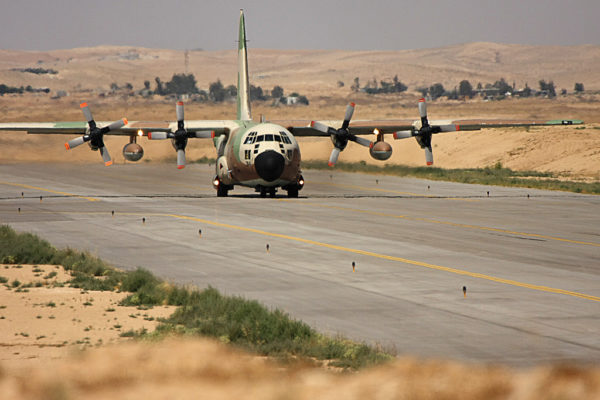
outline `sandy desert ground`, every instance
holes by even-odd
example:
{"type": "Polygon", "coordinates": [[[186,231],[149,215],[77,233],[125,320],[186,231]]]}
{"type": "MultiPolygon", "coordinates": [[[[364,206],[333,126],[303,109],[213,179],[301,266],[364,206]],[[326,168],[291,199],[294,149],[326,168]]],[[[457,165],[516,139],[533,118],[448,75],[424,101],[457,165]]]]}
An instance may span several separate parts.
{"type": "Polygon", "coordinates": [[[158,318],[169,316],[175,307],[154,307],[150,309],[142,309],[120,306],[119,302],[128,294],[113,292],[86,291],[56,284],[67,282],[71,277],[62,267],[51,265],[0,265],[0,276],[8,281],[0,286],[0,364],[4,370],[22,369],[26,367],[41,366],[51,359],[63,359],[76,350],[127,340],[120,335],[131,330],[136,331],[143,329],[154,330],[158,318]]]}

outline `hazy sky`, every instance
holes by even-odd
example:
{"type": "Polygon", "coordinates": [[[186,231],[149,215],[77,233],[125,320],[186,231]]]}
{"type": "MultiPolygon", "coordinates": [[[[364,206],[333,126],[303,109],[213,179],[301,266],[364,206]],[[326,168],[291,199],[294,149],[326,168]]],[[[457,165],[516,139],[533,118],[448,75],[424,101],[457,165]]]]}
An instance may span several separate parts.
{"type": "Polygon", "coordinates": [[[239,8],[245,8],[247,35],[250,47],[284,49],[317,49],[392,50],[434,47],[475,41],[551,45],[600,44],[600,0],[391,0],[346,1],[330,0],[257,0],[253,1],[217,0],[0,0],[0,49],[46,50],[93,46],[105,44],[177,49],[232,49],[236,47],[239,8]]]}

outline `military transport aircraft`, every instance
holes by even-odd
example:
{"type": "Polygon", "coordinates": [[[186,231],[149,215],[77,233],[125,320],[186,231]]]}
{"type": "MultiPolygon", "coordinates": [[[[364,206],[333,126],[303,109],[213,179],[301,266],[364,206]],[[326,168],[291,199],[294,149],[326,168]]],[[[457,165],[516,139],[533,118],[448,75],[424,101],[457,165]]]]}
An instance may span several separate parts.
{"type": "Polygon", "coordinates": [[[120,120],[110,123],[95,121],[86,102],[80,105],[87,122],[78,122],[0,123],[0,130],[22,130],[34,134],[82,134],[64,145],[68,150],[87,142],[93,151],[98,149],[106,166],[111,165],[112,160],[103,142],[104,135],[124,135],[130,137],[130,143],[123,148],[123,156],[130,161],[139,161],[143,155],[143,149],[137,142],[137,136],[146,136],[151,140],[170,139],[177,153],[177,168],[185,168],[185,150],[188,140],[194,138],[212,138],[217,152],[216,169],[213,185],[219,197],[224,197],[237,185],[254,188],[263,197],[275,195],[277,188],[285,189],[289,197],[297,197],[304,184],[300,166],[300,150],[295,137],[304,136],[329,136],[334,144],[329,160],[329,166],[334,166],[340,154],[351,141],[368,148],[371,156],[378,160],[388,160],[392,153],[392,146],[384,141],[384,134],[391,134],[396,140],[414,137],[424,151],[427,165],[433,165],[431,141],[434,133],[462,130],[476,130],[489,127],[576,124],[583,122],[576,120],[537,121],[428,121],[425,99],[421,99],[418,104],[420,120],[414,121],[387,120],[379,121],[351,121],[355,106],[354,102],[348,104],[343,121],[252,121],[251,114],[244,14],[241,9],[239,25],[237,117],[233,120],[206,120],[184,121],[184,103],[176,102],[176,122],[153,122],[120,120]],[[374,135],[374,142],[358,135],[374,135]]]}

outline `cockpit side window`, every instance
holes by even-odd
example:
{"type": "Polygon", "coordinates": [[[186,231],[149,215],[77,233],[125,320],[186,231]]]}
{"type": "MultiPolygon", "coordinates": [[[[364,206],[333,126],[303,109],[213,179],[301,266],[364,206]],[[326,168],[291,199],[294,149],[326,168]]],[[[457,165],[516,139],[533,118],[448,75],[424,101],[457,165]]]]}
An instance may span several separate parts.
{"type": "Polygon", "coordinates": [[[273,135],[276,142],[281,142],[281,137],[278,135],[273,135]]]}
{"type": "Polygon", "coordinates": [[[253,144],[255,141],[257,133],[258,132],[254,131],[248,134],[244,142],[244,144],[253,144]]]}
{"type": "Polygon", "coordinates": [[[287,144],[291,144],[291,141],[287,135],[284,131],[280,131],[281,137],[283,142],[287,144]]]}

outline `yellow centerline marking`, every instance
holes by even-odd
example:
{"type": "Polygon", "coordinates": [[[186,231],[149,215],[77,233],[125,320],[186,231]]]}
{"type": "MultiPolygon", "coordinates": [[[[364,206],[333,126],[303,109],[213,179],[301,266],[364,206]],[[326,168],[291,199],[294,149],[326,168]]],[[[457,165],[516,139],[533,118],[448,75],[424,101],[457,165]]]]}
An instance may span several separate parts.
{"type": "MultiPolygon", "coordinates": [[[[312,182],[311,180],[310,184],[315,184],[319,185],[332,186],[344,188],[361,190],[366,191],[371,191],[387,193],[391,193],[410,196],[419,197],[434,198],[438,198],[439,196],[423,194],[386,189],[374,188],[367,187],[355,185],[346,184],[342,184],[323,182],[312,182]]],[[[477,201],[479,200],[473,199],[469,199],[453,197],[443,197],[443,199],[448,200],[455,200],[471,202],[477,201]]]]}
{"type": "Polygon", "coordinates": [[[234,225],[217,222],[194,217],[172,214],[162,214],[162,215],[178,219],[195,221],[215,226],[233,229],[299,242],[318,246],[340,251],[348,252],[376,258],[399,262],[403,263],[427,268],[491,281],[524,288],[540,291],[571,296],[600,302],[600,297],[585,294],[566,290],[538,285],[529,284],[521,282],[487,275],[454,268],[446,267],[408,259],[340,246],[292,236],[264,231],[257,229],[234,225]]]}
{"type": "Polygon", "coordinates": [[[321,204],[302,202],[295,200],[285,199],[281,199],[281,201],[297,202],[300,204],[309,205],[315,207],[334,209],[344,211],[348,211],[385,217],[432,223],[472,229],[479,230],[483,230],[510,234],[544,239],[591,246],[600,247],[600,243],[573,240],[546,235],[522,232],[490,227],[458,223],[427,218],[419,217],[414,217],[403,215],[392,214],[381,212],[336,206],[321,204]]]}
{"type": "MultiPolygon", "coordinates": [[[[199,222],[209,225],[263,235],[327,248],[334,250],[352,253],[375,258],[399,262],[407,264],[426,268],[495,282],[528,289],[556,294],[561,294],[584,299],[600,302],[600,297],[577,292],[571,291],[539,285],[530,284],[513,280],[501,278],[460,269],[447,267],[408,259],[399,257],[382,254],[331,244],[316,241],[287,235],[269,232],[257,229],[234,225],[183,215],[163,213],[140,213],[120,212],[114,214],[123,215],[152,217],[168,217],[181,220],[185,220],[199,222]]],[[[94,215],[107,213],[93,212],[56,212],[67,214],[89,214],[94,215]]]]}
{"type": "Polygon", "coordinates": [[[29,189],[42,191],[51,193],[58,194],[70,197],[74,197],[84,199],[90,201],[100,201],[100,199],[78,195],[76,194],[58,191],[29,185],[16,183],[0,181],[0,185],[1,184],[29,189]]]}

